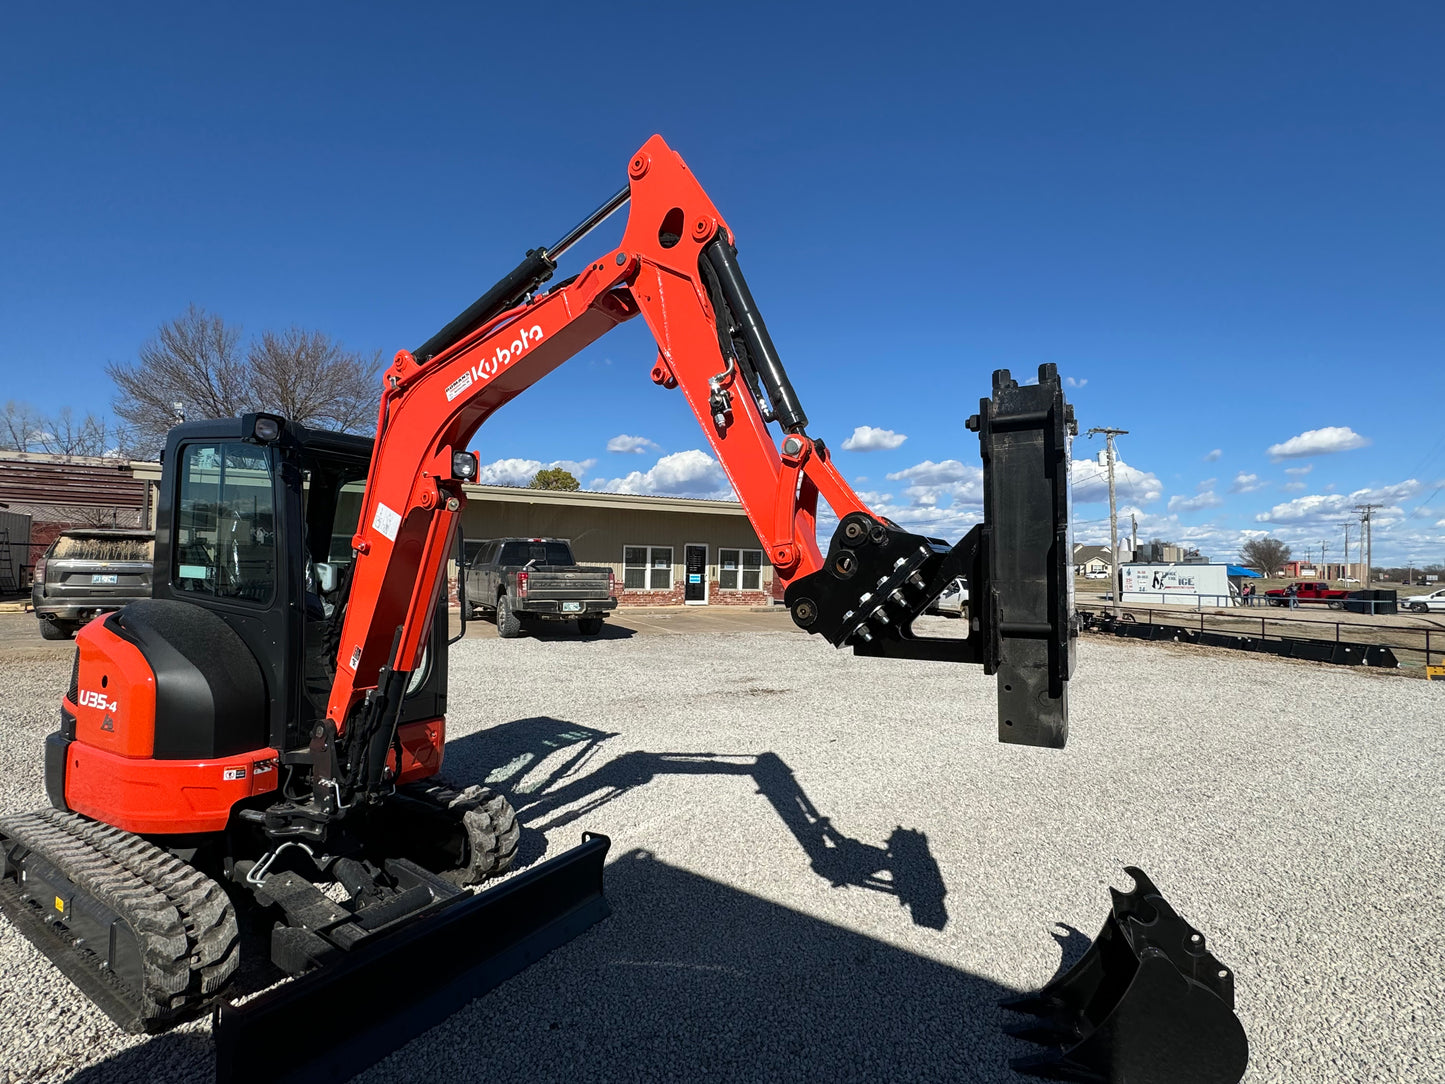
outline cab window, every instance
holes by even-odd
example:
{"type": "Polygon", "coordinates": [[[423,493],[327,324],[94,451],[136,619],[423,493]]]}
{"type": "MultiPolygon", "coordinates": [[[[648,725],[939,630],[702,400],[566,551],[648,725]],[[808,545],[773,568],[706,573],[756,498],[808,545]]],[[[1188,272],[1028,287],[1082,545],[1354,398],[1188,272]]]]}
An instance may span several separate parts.
{"type": "Polygon", "coordinates": [[[180,452],[180,476],[174,534],[172,581],[179,590],[268,605],[276,593],[277,549],[274,485],[268,449],[238,442],[184,444],[180,452]]]}

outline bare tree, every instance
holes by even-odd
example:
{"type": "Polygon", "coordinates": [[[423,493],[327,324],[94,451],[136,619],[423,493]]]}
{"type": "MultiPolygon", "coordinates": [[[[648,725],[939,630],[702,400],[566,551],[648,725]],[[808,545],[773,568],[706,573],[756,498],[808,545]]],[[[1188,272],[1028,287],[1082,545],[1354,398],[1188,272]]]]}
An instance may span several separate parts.
{"type": "Polygon", "coordinates": [[[193,304],[179,317],[161,327],[154,338],[143,344],[136,363],[112,363],[106,368],[118,391],[113,401],[114,412],[132,427],[134,443],[149,452],[160,446],[176,419],[177,403],[189,418],[227,418],[251,409],[247,364],[239,349],[240,330],[193,304]]]}
{"type": "Polygon", "coordinates": [[[163,444],[167,432],[182,416],[191,420],[226,418],[254,410],[271,410],[299,423],[349,431],[369,431],[375,424],[380,391],[380,352],[369,357],[347,350],[324,333],[295,328],[279,333],[265,331],[243,351],[240,329],[192,304],[181,316],[161,327],[154,338],[144,344],[135,363],[113,363],[106,368],[117,389],[112,408],[130,426],[124,451],[151,454],[163,444]]]}
{"type": "Polygon", "coordinates": [[[1265,537],[1246,541],[1241,547],[1240,554],[1242,564],[1259,570],[1267,577],[1276,577],[1282,574],[1285,564],[1289,562],[1291,557],[1291,550],[1288,545],[1276,539],[1265,537]]]}
{"type": "Polygon", "coordinates": [[[352,432],[370,431],[375,427],[380,395],[380,351],[368,357],[345,349],[323,332],[293,328],[281,333],[266,331],[248,349],[247,395],[254,409],[270,410],[299,423],[352,432]]]}
{"type": "Polygon", "coordinates": [[[38,447],[38,438],[43,428],[43,420],[30,404],[11,400],[6,402],[0,410],[0,448],[13,451],[30,451],[38,447]]]}
{"type": "Polygon", "coordinates": [[[90,412],[78,419],[70,406],[61,407],[53,416],[42,415],[29,404],[9,400],[0,411],[0,447],[6,450],[40,452],[68,456],[102,456],[113,450],[120,435],[105,419],[90,412]]]}
{"type": "Polygon", "coordinates": [[[42,427],[37,439],[42,450],[49,453],[68,456],[102,456],[113,449],[112,439],[113,435],[105,420],[89,412],[77,421],[71,408],[67,406],[61,408],[56,414],[43,420],[42,427]]]}

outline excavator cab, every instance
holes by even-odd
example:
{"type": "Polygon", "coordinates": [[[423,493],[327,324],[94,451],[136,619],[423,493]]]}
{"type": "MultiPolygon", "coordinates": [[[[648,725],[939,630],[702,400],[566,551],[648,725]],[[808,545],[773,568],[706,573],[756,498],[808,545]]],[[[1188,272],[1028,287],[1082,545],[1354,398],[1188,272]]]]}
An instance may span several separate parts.
{"type": "MultiPolygon", "coordinates": [[[[153,598],[183,602],[209,610],[243,642],[260,669],[268,703],[256,746],[284,750],[307,744],[313,723],[325,716],[352,561],[352,540],[358,525],[373,442],[371,438],[307,428],[270,414],[251,414],[235,419],[187,423],[170,432],[163,457],[163,479],[159,496],[153,598]]],[[[447,639],[444,625],[436,622],[422,662],[408,683],[401,719],[403,726],[445,716],[447,639]]]]}

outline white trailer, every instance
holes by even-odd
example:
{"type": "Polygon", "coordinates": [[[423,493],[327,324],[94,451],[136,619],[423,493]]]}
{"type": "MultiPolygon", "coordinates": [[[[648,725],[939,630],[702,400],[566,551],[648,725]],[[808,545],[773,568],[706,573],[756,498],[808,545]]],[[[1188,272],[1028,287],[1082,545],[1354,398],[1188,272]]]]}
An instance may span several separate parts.
{"type": "Polygon", "coordinates": [[[1121,603],[1147,606],[1174,605],[1204,608],[1239,606],[1239,591],[1229,578],[1227,564],[1125,564],[1121,566],[1122,580],[1121,603]]]}

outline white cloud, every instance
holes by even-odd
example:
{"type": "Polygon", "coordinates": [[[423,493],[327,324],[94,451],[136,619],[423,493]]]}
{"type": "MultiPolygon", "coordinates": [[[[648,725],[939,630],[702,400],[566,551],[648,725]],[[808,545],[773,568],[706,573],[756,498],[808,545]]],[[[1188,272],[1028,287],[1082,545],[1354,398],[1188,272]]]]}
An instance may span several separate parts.
{"type": "Polygon", "coordinates": [[[1211,490],[1206,490],[1193,497],[1187,498],[1180,496],[1171,497],[1168,503],[1168,511],[1172,513],[1179,512],[1191,512],[1219,506],[1225,502],[1211,490]]]}
{"type": "Polygon", "coordinates": [[[1295,481],[1286,483],[1280,488],[1287,492],[1299,492],[1307,488],[1304,482],[1295,481]]]}
{"type": "Polygon", "coordinates": [[[976,476],[981,479],[981,468],[966,466],[959,461],[950,459],[937,463],[927,460],[898,472],[888,473],[887,478],[894,481],[907,481],[913,484],[932,485],[948,484],[966,480],[976,476]]]}
{"type": "Polygon", "coordinates": [[[622,434],[609,440],[606,447],[607,451],[613,453],[623,453],[642,454],[648,451],[658,450],[659,446],[653,441],[645,437],[622,434]]]}
{"type": "Polygon", "coordinates": [[[907,440],[907,436],[891,430],[869,426],[857,426],[850,437],[844,440],[841,447],[847,451],[857,451],[890,450],[898,447],[907,440]]]}
{"type": "Polygon", "coordinates": [[[1249,493],[1257,491],[1265,487],[1268,483],[1260,479],[1258,475],[1240,471],[1231,486],[1230,493],[1249,493]]]}
{"type": "Polygon", "coordinates": [[[1310,473],[1314,467],[1314,463],[1310,463],[1301,466],[1285,468],[1285,473],[1297,477],[1301,477],[1310,473]]]}
{"type": "Polygon", "coordinates": [[[911,509],[937,508],[942,500],[971,505],[982,505],[982,468],[966,465],[956,460],[933,461],[926,460],[911,467],[887,475],[888,480],[909,483],[903,492],[911,509]]]}
{"type": "Polygon", "coordinates": [[[1348,427],[1326,427],[1304,432],[1281,443],[1270,446],[1267,450],[1268,454],[1276,460],[1333,453],[1356,449],[1367,445],[1371,442],[1348,427]]]}
{"type": "Polygon", "coordinates": [[[1083,378],[1065,377],[1064,382],[1067,387],[1072,388],[1080,388],[1084,386],[1088,383],[1088,378],[1083,378]]]}
{"type": "Polygon", "coordinates": [[[1213,449],[1204,457],[1204,461],[1209,462],[1214,462],[1219,460],[1222,456],[1222,449],[1213,449]]]}
{"type": "MultiPolygon", "coordinates": [[[[1130,466],[1121,459],[1115,461],[1116,494],[1120,500],[1127,500],[1140,504],[1150,503],[1162,497],[1162,484],[1156,475],[1130,466]]],[[[1074,500],[1079,503],[1108,500],[1108,469],[1094,460],[1074,460],[1072,465],[1074,500]]]]}
{"type": "Polygon", "coordinates": [[[606,481],[599,487],[605,492],[693,497],[720,500],[735,500],[733,491],[720,465],[708,454],[697,448],[662,456],[652,468],[646,471],[633,471],[623,477],[606,481]]]}
{"type": "Polygon", "coordinates": [[[1382,525],[1386,526],[1404,516],[1398,504],[1418,494],[1424,487],[1419,481],[1411,479],[1389,486],[1356,490],[1349,494],[1312,494],[1276,505],[1267,512],[1256,514],[1255,521],[1265,523],[1331,526],[1317,521],[1326,520],[1336,521],[1341,517],[1356,519],[1355,505],[1370,503],[1385,506],[1374,513],[1374,525],[1377,536],[1382,525]]]}
{"type": "Polygon", "coordinates": [[[529,459],[508,458],[481,465],[477,479],[479,484],[526,487],[540,469],[565,469],[575,476],[579,476],[596,464],[595,458],[582,461],[559,460],[546,463],[529,459]]]}

